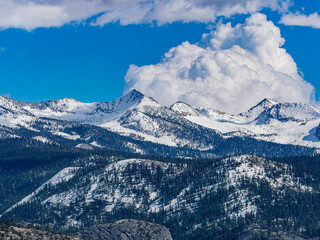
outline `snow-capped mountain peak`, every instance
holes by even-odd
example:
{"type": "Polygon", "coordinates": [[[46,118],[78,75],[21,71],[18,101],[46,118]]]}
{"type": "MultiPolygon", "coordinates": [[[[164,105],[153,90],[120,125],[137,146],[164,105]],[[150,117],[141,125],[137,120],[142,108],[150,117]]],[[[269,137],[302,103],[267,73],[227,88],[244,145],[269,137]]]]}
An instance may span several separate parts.
{"type": "Polygon", "coordinates": [[[255,106],[252,108],[251,109],[255,108],[259,106],[261,106],[263,108],[268,109],[275,105],[276,104],[280,103],[279,102],[268,98],[266,98],[264,99],[255,106]]]}
{"type": "Polygon", "coordinates": [[[130,109],[136,106],[141,102],[144,97],[145,96],[136,90],[132,90],[132,91],[120,98],[116,100],[108,102],[99,102],[85,103],[69,98],[64,98],[59,100],[51,101],[44,102],[36,104],[28,104],[24,106],[24,108],[35,115],[39,117],[44,117],[62,120],[73,121],[77,122],[97,125],[102,124],[116,118],[121,116],[125,112],[130,109]]]}
{"type": "Polygon", "coordinates": [[[262,113],[266,110],[270,109],[271,108],[275,105],[279,103],[277,101],[266,98],[264,99],[256,105],[248,110],[247,112],[241,113],[239,115],[247,118],[251,120],[253,120],[255,119],[262,113]]]}
{"type": "Polygon", "coordinates": [[[119,99],[121,99],[121,101],[126,101],[128,103],[130,102],[135,103],[139,103],[145,96],[140,92],[134,89],[132,90],[128,93],[119,99]]]}
{"type": "Polygon", "coordinates": [[[308,104],[294,103],[278,103],[265,110],[258,118],[259,120],[263,118],[271,119],[275,119],[282,122],[292,121],[299,122],[303,122],[312,121],[320,118],[320,110],[313,106],[308,104]]]}
{"type": "Polygon", "coordinates": [[[195,108],[190,105],[183,102],[178,102],[174,104],[170,107],[170,111],[171,110],[183,116],[199,116],[200,114],[195,108]]]}

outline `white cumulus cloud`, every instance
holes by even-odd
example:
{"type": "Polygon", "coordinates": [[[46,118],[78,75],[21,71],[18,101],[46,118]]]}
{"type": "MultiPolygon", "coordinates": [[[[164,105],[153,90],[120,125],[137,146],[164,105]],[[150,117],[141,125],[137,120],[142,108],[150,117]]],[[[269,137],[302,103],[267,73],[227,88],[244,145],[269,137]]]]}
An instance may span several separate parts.
{"type": "Polygon", "coordinates": [[[20,28],[30,30],[40,27],[58,27],[71,22],[81,22],[96,15],[98,17],[90,24],[103,26],[102,25],[114,22],[118,22],[123,25],[131,24],[150,23],[162,24],[176,22],[174,21],[189,22],[193,21],[209,23],[215,21],[217,16],[224,16],[229,17],[236,14],[251,13],[258,11],[264,8],[280,11],[286,11],[291,4],[291,0],[173,0],[74,0],[0,0],[0,28],[20,28]]]}
{"type": "Polygon", "coordinates": [[[295,62],[282,46],[285,41],[281,36],[279,28],[266,18],[264,14],[255,13],[242,24],[238,24],[233,27],[230,23],[218,25],[217,29],[209,33],[203,35],[202,44],[192,44],[185,42],[180,45],[169,50],[159,64],[139,67],[134,65],[130,66],[125,78],[126,84],[124,92],[136,89],[168,106],[178,101],[183,101],[196,106],[215,108],[230,113],[238,113],[246,110],[266,97],[282,101],[311,103],[315,89],[300,76],[295,62]]]}
{"type": "Polygon", "coordinates": [[[305,15],[300,13],[289,13],[284,15],[283,15],[280,21],[280,23],[282,23],[289,26],[304,26],[316,28],[320,29],[320,17],[318,13],[314,13],[309,15],[305,15]]]}

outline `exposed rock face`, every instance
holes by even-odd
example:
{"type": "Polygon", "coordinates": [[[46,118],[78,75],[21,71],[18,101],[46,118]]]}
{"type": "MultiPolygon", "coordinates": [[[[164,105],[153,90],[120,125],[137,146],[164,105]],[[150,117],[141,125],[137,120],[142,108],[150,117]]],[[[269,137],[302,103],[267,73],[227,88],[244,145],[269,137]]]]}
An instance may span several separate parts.
{"type": "Polygon", "coordinates": [[[80,238],[78,237],[69,236],[51,233],[51,232],[44,231],[31,228],[26,228],[22,227],[12,226],[1,223],[0,224],[0,239],[3,240],[80,240],[80,238]]]}
{"type": "Polygon", "coordinates": [[[94,240],[155,240],[172,240],[171,234],[168,229],[161,225],[147,222],[139,220],[128,219],[126,220],[121,220],[114,223],[105,224],[91,227],[77,234],[81,237],[94,240]]]}

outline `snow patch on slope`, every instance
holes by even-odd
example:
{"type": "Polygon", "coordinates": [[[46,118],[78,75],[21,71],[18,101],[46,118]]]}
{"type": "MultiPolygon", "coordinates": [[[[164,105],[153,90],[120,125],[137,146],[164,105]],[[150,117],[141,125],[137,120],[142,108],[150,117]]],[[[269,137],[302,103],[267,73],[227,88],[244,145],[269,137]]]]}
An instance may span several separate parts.
{"type": "Polygon", "coordinates": [[[45,137],[41,136],[34,136],[36,137],[32,137],[32,139],[36,140],[45,144],[51,144],[55,143],[55,142],[45,137]]]}
{"type": "MultiPolygon", "coordinates": [[[[69,167],[65,168],[58,173],[49,180],[43,184],[32,193],[24,198],[20,201],[4,212],[6,213],[10,212],[13,209],[20,205],[27,204],[25,203],[31,202],[34,197],[48,186],[54,186],[59,184],[60,183],[69,181],[69,180],[75,176],[75,174],[79,168],[77,167],[69,167]]],[[[1,214],[0,216],[1,218],[1,214]]]]}

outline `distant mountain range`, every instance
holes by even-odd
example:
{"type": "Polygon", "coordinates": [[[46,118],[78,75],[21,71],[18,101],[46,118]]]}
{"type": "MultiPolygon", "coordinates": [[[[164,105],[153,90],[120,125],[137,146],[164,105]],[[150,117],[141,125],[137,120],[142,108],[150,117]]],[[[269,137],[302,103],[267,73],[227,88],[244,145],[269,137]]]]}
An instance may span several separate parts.
{"type": "Polygon", "coordinates": [[[320,110],[308,104],[292,103],[282,103],[269,99],[265,99],[258,104],[250,109],[246,112],[236,115],[232,115],[215,110],[202,108],[196,108],[181,102],[172,105],[170,109],[181,114],[187,119],[199,125],[220,131],[225,136],[249,136],[258,139],[284,144],[291,144],[315,147],[320,148],[319,132],[320,110]]]}
{"type": "MultiPolygon", "coordinates": [[[[112,133],[130,138],[125,145],[133,151],[144,154],[151,153],[139,145],[140,142],[148,142],[162,145],[166,147],[186,148],[198,151],[211,151],[213,155],[220,155],[219,149],[223,150],[225,155],[253,153],[248,146],[247,152],[242,149],[240,143],[242,138],[261,140],[272,143],[301,146],[307,147],[316,151],[320,146],[320,110],[310,105],[297,103],[280,103],[272,100],[266,99],[250,109],[246,112],[236,115],[232,115],[211,109],[194,107],[182,102],[175,103],[169,108],[163,106],[153,99],[135,90],[114,101],[101,103],[83,103],[67,97],[59,100],[36,103],[19,102],[5,97],[0,97],[0,135],[1,139],[28,137],[46,144],[61,144],[65,142],[80,148],[90,149],[112,147],[112,145],[103,140],[103,134],[112,133]],[[226,149],[226,145],[237,141],[238,148],[226,149]],[[87,132],[99,132],[99,137],[95,134],[87,132]]],[[[291,152],[293,155],[298,154],[299,150],[291,152]]]]}

